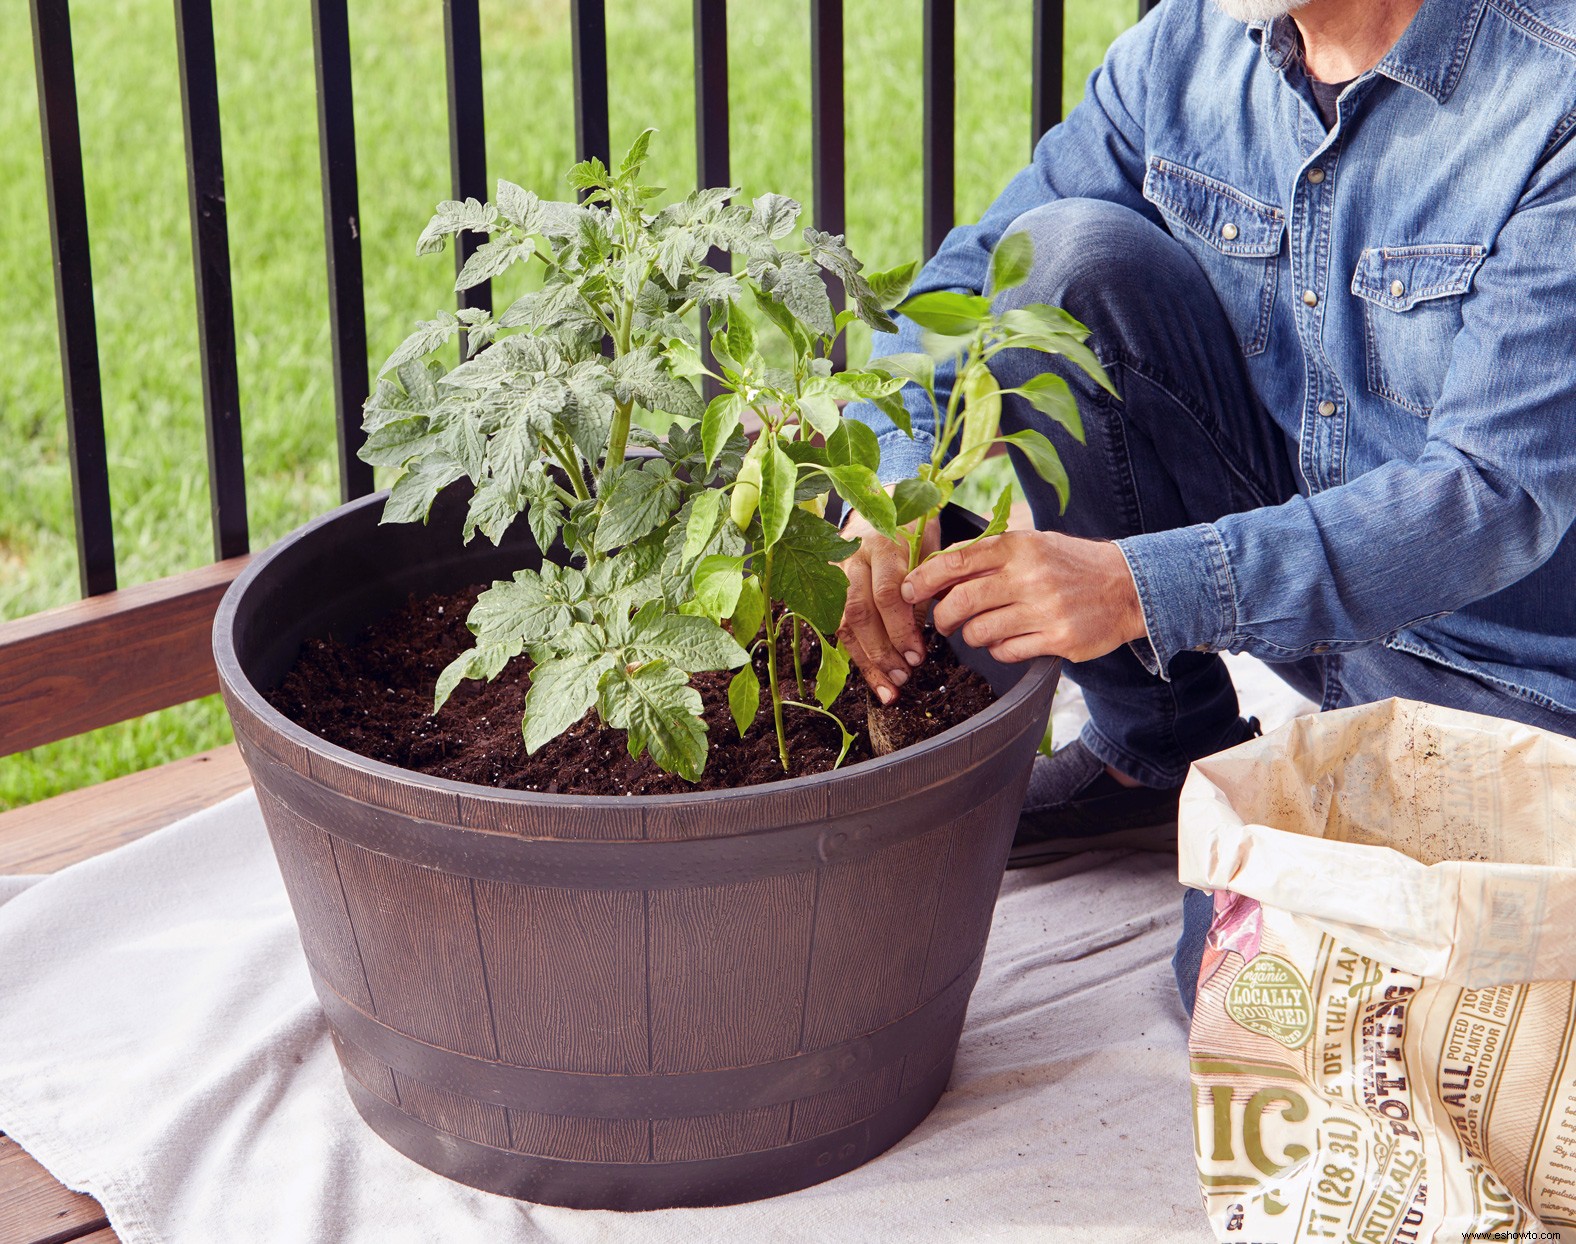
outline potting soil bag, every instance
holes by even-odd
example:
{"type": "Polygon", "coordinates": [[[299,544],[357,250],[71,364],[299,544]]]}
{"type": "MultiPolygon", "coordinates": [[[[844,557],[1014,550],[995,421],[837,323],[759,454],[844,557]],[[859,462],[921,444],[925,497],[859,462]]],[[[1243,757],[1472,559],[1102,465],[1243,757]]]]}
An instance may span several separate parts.
{"type": "Polygon", "coordinates": [[[1181,795],[1180,876],[1183,883],[1214,892],[1214,922],[1204,955],[1190,1042],[1196,1159],[1207,1212],[1219,1241],[1289,1244],[1326,1240],[1367,1244],[1483,1238],[1559,1239],[1559,1229],[1576,1227],[1576,805],[1576,741],[1517,724],[1402,700],[1312,716],[1195,765],[1181,795]]]}

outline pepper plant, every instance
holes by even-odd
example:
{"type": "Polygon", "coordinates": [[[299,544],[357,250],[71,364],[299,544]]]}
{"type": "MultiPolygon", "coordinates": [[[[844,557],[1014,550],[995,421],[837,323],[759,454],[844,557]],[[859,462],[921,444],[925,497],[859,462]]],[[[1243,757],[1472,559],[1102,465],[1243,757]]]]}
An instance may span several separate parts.
{"type": "Polygon", "coordinates": [[[544,555],[540,569],[523,569],[482,593],[467,621],[476,643],[441,673],[435,690],[435,713],[464,678],[494,679],[511,660],[528,653],[534,664],[521,727],[531,753],[594,710],[604,724],[626,732],[630,751],[690,780],[699,778],[708,749],[694,673],[734,669],[729,702],[742,735],[757,715],[761,692],[750,651],[764,649],[780,759],[789,768],[784,710],[829,713],[848,673],[848,658],[832,641],[848,590],[839,563],[856,549],[822,515],[832,490],[894,538],[898,530],[894,502],[877,483],[875,435],[838,414],[840,399],[871,397],[906,425],[896,375],[833,371],[831,347],[853,318],[890,332],[886,308],[901,297],[914,268],[868,275],[840,238],[806,227],[792,250],[779,244],[795,230],[800,205],[775,193],[735,205],[733,188],[703,189],[656,211],[662,190],[640,180],[652,132],[647,130],[614,170],[593,159],[569,171],[579,202],[553,202],[501,180],[495,202],[443,202],[417,242],[419,253],[436,252],[462,230],[489,234],[455,281],[461,291],[521,263],[540,265],[541,284],[497,316],[473,307],[422,322],[385,363],[365,410],[363,460],[399,470],[382,521],[425,521],[439,492],[465,478],[472,489],[463,534],[499,540],[522,513],[544,555]],[[812,701],[805,694],[800,639],[806,626],[822,647],[812,701]],[[756,331],[770,325],[787,341],[790,366],[768,365],[756,331]],[[465,358],[450,370],[434,355],[463,333],[465,358]],[[822,273],[841,282],[850,309],[835,314],[822,273]],[[718,324],[707,362],[691,320],[718,324]],[[789,638],[795,694],[787,694],[778,651],[789,638]],[[695,385],[707,374],[722,390],[708,405],[695,385]],[[666,438],[641,428],[641,414],[670,424],[666,438]],[[741,428],[747,410],[763,425],[752,445],[741,428]],[[721,268],[707,262],[714,248],[733,257],[721,268]]]}
{"type": "MultiPolygon", "coordinates": [[[[1063,513],[1069,501],[1069,479],[1054,444],[1039,430],[1025,429],[1003,435],[1000,430],[1001,397],[1016,394],[1083,444],[1084,432],[1076,401],[1065,379],[1051,372],[1036,374],[1022,384],[1003,390],[989,365],[1005,349],[1024,349],[1065,357],[1115,397],[1117,391],[1086,342],[1090,330],[1062,309],[1041,303],[994,312],[991,297],[940,291],[917,294],[896,308],[923,329],[924,352],[889,355],[871,362],[870,370],[919,385],[930,401],[935,426],[931,461],[920,465],[915,478],[900,481],[894,489],[895,517],[910,551],[910,570],[921,563],[923,531],[952,497],[955,485],[980,466],[993,445],[1005,445],[1019,450],[1032,469],[1056,491],[1063,513]],[[936,393],[935,372],[939,360],[952,361],[956,378],[943,406],[936,393]]],[[[1026,233],[1013,233],[1003,237],[992,256],[991,287],[997,295],[1024,284],[1032,267],[1032,241],[1026,233]]],[[[988,525],[975,541],[1006,530],[1013,493],[1010,482],[998,498],[988,525]]]]}

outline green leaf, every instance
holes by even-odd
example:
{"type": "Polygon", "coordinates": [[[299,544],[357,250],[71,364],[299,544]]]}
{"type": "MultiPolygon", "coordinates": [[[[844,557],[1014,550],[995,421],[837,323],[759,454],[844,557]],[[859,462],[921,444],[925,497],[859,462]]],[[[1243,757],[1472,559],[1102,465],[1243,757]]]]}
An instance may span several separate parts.
{"type": "Polygon", "coordinates": [[[815,683],[815,697],[824,709],[830,710],[846,685],[850,669],[850,659],[847,651],[841,644],[831,645],[824,636],[820,636],[821,648],[821,660],[815,683]]]}
{"type": "Polygon", "coordinates": [[[545,553],[559,535],[565,516],[565,506],[556,486],[545,470],[540,468],[527,475],[524,492],[529,504],[528,523],[537,547],[545,553]]]}
{"type": "Polygon", "coordinates": [[[911,478],[898,481],[894,492],[895,522],[902,527],[925,515],[939,509],[945,500],[940,489],[929,480],[911,478]]]}
{"type": "Polygon", "coordinates": [[[417,327],[388,358],[379,370],[378,375],[382,376],[437,349],[451,339],[462,327],[458,319],[451,313],[441,311],[435,320],[419,322],[417,327]]]}
{"type": "Polygon", "coordinates": [[[583,191],[587,190],[608,188],[609,180],[608,170],[599,158],[594,157],[573,166],[567,174],[567,181],[572,188],[583,191]]]}
{"type": "Polygon", "coordinates": [[[770,239],[777,240],[791,232],[801,211],[801,205],[794,199],[774,193],[768,193],[754,199],[751,216],[756,226],[770,239]]]}
{"type": "Polygon", "coordinates": [[[767,605],[759,577],[754,574],[744,576],[738,601],[730,619],[731,632],[737,642],[747,648],[759,632],[766,615],[767,605]]]}
{"type": "Polygon", "coordinates": [[[991,517],[985,529],[978,538],[982,539],[1003,533],[1008,529],[1014,498],[1014,485],[1009,480],[995,502],[991,517]]]}
{"type": "Polygon", "coordinates": [[[1025,429],[1000,438],[1021,451],[1039,476],[1053,487],[1059,497],[1061,512],[1065,513],[1070,497],[1070,488],[1065,469],[1055,448],[1043,434],[1033,429],[1025,429]]]}
{"type": "Polygon", "coordinates": [[[884,490],[873,471],[862,465],[849,464],[830,467],[829,472],[838,492],[848,504],[860,513],[878,532],[892,540],[897,540],[895,507],[893,497],[884,490]]]}
{"type": "Polygon", "coordinates": [[[693,384],[667,370],[657,345],[647,344],[612,361],[607,370],[616,383],[615,393],[622,400],[631,400],[650,410],[660,410],[672,415],[701,419],[705,408],[693,384]]]}
{"type": "Polygon", "coordinates": [[[763,547],[770,548],[780,539],[789,521],[789,516],[794,508],[798,468],[774,437],[761,461],[762,475],[759,505],[763,531],[763,547]]]}
{"type": "Polygon", "coordinates": [[[729,309],[726,336],[726,347],[728,355],[741,364],[747,364],[756,352],[756,336],[753,325],[740,305],[732,304],[729,309]]]}
{"type": "Polygon", "coordinates": [[[744,406],[742,398],[736,393],[724,392],[711,400],[703,413],[701,426],[703,450],[708,471],[714,463],[718,454],[739,427],[744,406]]]}
{"type": "Polygon", "coordinates": [[[496,201],[500,214],[511,225],[525,234],[536,232],[541,222],[542,210],[541,202],[536,194],[500,177],[496,184],[496,201]]]}
{"type": "Polygon", "coordinates": [[[723,497],[722,491],[718,489],[706,489],[694,495],[687,520],[681,561],[686,564],[702,556],[715,531],[723,497]]]}
{"type": "Polygon", "coordinates": [[[824,280],[816,267],[799,255],[789,253],[782,256],[780,263],[761,272],[758,278],[763,289],[769,293],[809,329],[822,336],[831,336],[835,330],[833,310],[824,280]]]}
{"type": "Polygon", "coordinates": [[[842,235],[834,235],[807,227],[802,233],[809,246],[810,259],[839,278],[860,319],[877,332],[896,332],[897,328],[862,274],[862,265],[846,245],[842,235]]]}
{"type": "Polygon", "coordinates": [[[948,479],[958,480],[974,470],[984,459],[999,430],[1001,403],[999,385],[991,371],[983,362],[976,360],[965,369],[960,381],[964,402],[963,432],[956,455],[946,466],[943,473],[948,479]]]}
{"type": "Polygon", "coordinates": [[[708,617],[718,622],[734,614],[743,586],[743,558],[709,554],[698,562],[693,573],[694,597],[704,608],[708,617]]]}
{"type": "Polygon", "coordinates": [[[900,430],[912,438],[913,434],[910,415],[903,399],[896,394],[872,399],[877,408],[900,430]]]}
{"type": "Polygon", "coordinates": [[[917,274],[919,267],[918,261],[911,261],[897,267],[868,275],[868,283],[873,294],[884,308],[889,310],[901,302],[917,274]]]}
{"type": "Polygon", "coordinates": [[[554,638],[568,630],[574,620],[572,607],[582,599],[584,580],[580,572],[544,563],[540,572],[527,569],[516,572],[514,579],[497,582],[480,594],[467,619],[467,624],[482,645],[498,645],[519,641],[527,647],[554,638]]]}
{"type": "Polygon", "coordinates": [[[847,576],[838,564],[858,550],[858,540],[844,540],[831,524],[793,506],[785,533],[772,552],[772,593],[789,608],[824,633],[833,633],[840,624],[848,588],[847,576]]]}
{"type": "Polygon", "coordinates": [[[438,713],[461,681],[468,679],[493,680],[514,657],[520,654],[522,646],[517,644],[478,646],[468,650],[447,665],[440,674],[436,684],[432,714],[438,713]]]}
{"type": "Polygon", "coordinates": [[[864,424],[854,419],[845,419],[839,428],[827,441],[828,456],[833,465],[860,465],[874,472],[880,468],[880,447],[874,431],[864,424]]]}
{"type": "Polygon", "coordinates": [[[664,460],[658,459],[638,467],[632,464],[622,469],[605,501],[595,540],[596,551],[605,553],[639,539],[663,524],[683,501],[683,484],[673,476],[671,468],[664,460]]]}
{"type": "Polygon", "coordinates": [[[1025,230],[1007,234],[998,243],[992,256],[990,274],[992,294],[996,295],[1020,285],[1026,280],[1032,268],[1033,254],[1033,244],[1030,235],[1025,230]]]}
{"type": "Polygon", "coordinates": [[[1022,385],[1005,392],[1019,394],[1036,410],[1048,416],[1067,430],[1080,444],[1085,443],[1085,433],[1076,401],[1066,381],[1056,374],[1047,372],[1032,377],[1022,385]]]}
{"type": "Polygon", "coordinates": [[[760,704],[760,683],[752,665],[748,663],[739,669],[729,684],[728,697],[731,714],[741,737],[743,737],[758,715],[760,704]]]}
{"type": "Polygon", "coordinates": [[[525,699],[522,727],[523,740],[528,754],[532,754],[580,721],[597,701],[600,680],[617,662],[612,655],[604,653],[573,652],[540,662],[532,669],[530,686],[525,699]]]}
{"type": "Polygon", "coordinates": [[[490,232],[497,226],[498,210],[491,204],[484,204],[472,197],[462,202],[454,200],[444,201],[437,206],[436,212],[418,238],[417,254],[422,255],[442,251],[445,237],[467,230],[478,232],[490,232]]]}
{"type": "Polygon", "coordinates": [[[380,425],[368,435],[358,454],[361,460],[375,466],[402,467],[411,459],[438,448],[439,434],[433,430],[433,422],[428,415],[417,414],[380,425]]]}
{"type": "Polygon", "coordinates": [[[620,164],[619,172],[620,178],[632,178],[637,175],[647,159],[651,138],[657,131],[649,126],[637,135],[620,164]]]}
{"type": "Polygon", "coordinates": [[[896,353],[872,359],[868,365],[870,370],[884,372],[888,375],[918,384],[929,393],[934,391],[935,360],[930,355],[922,353],[896,353]]]}
{"type": "Polygon", "coordinates": [[[946,336],[968,336],[991,315],[990,300],[980,295],[968,295],[947,291],[935,291],[914,296],[899,305],[896,310],[924,329],[946,336]]]}
{"type": "Polygon", "coordinates": [[[640,661],[664,660],[689,673],[738,667],[748,660],[747,654],[729,633],[711,619],[663,612],[658,601],[653,600],[644,605],[630,622],[632,635],[626,652],[640,661]]]}
{"type": "Polygon", "coordinates": [[[842,421],[841,409],[834,398],[823,393],[812,392],[808,385],[806,391],[799,399],[797,404],[801,417],[818,433],[824,437],[829,437],[836,433],[842,421]]]}
{"type": "Polygon", "coordinates": [[[1005,312],[1000,320],[1008,334],[1007,345],[1016,347],[1030,348],[1067,357],[1113,396],[1120,396],[1093,352],[1084,344],[1090,331],[1064,310],[1044,304],[1031,304],[1005,312]]]}
{"type": "Polygon", "coordinates": [[[520,259],[527,257],[534,252],[534,244],[530,238],[520,239],[501,237],[482,244],[467,260],[455,282],[454,288],[456,292],[466,290],[499,275],[520,259]]]}
{"type": "Polygon", "coordinates": [[[692,782],[698,780],[705,763],[707,749],[705,725],[701,719],[703,704],[699,693],[689,686],[687,675],[664,661],[653,661],[631,670],[616,665],[604,674],[599,687],[598,712],[607,724],[627,732],[629,754],[635,759],[649,751],[655,764],[692,782]]]}
{"type": "Polygon", "coordinates": [[[514,497],[498,487],[495,481],[489,480],[476,489],[470,500],[461,539],[468,544],[479,530],[496,546],[521,510],[514,497]]]}
{"type": "Polygon", "coordinates": [[[381,515],[380,524],[421,520],[424,524],[439,492],[463,476],[463,469],[450,458],[440,453],[434,453],[417,461],[394,483],[381,515]]]}

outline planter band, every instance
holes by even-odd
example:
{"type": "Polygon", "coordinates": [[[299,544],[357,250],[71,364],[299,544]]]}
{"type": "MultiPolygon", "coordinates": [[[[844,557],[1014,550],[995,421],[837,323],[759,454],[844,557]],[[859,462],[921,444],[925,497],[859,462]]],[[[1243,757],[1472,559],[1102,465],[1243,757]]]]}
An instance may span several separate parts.
{"type": "Polygon", "coordinates": [[[260,790],[321,831],[366,849],[449,874],[488,881],[583,890],[644,890],[718,886],[807,871],[825,864],[858,860],[968,815],[1001,789],[1001,771],[993,756],[933,787],[917,791],[899,801],[837,816],[747,834],[685,839],[568,839],[532,838],[442,824],[362,802],[290,769],[253,747],[245,753],[260,790]]]}
{"type": "Polygon", "coordinates": [[[859,1122],[809,1140],[773,1148],[703,1160],[638,1163],[582,1162],[540,1157],[488,1145],[435,1128],[377,1097],[347,1073],[344,1080],[359,1114],[391,1145],[415,1161],[447,1177],[487,1191],[552,1205],[620,1210],[729,1204],[790,1192],[850,1171],[895,1144],[922,1120],[946,1087],[953,1061],[951,1053],[895,1101],[859,1122]]]}
{"type": "Polygon", "coordinates": [[[485,1059],[437,1047],[389,1027],[340,996],[314,969],[310,969],[314,986],[330,1023],[345,1040],[396,1071],[431,1086],[510,1108],[547,1114],[614,1119],[698,1117],[789,1102],[868,1080],[873,1072],[925,1047],[935,1048],[937,1032],[961,1024],[983,955],[919,1008],[869,1034],[833,1046],[751,1066],[675,1074],[595,1074],[543,1069],[485,1059]]]}

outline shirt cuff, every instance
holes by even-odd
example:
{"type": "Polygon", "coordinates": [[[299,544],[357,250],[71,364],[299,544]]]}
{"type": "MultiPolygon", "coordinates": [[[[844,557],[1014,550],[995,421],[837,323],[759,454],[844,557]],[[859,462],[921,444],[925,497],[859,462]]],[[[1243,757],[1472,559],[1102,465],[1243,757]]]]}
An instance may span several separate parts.
{"type": "Polygon", "coordinates": [[[1169,664],[1181,651],[1216,651],[1230,647],[1236,630],[1237,612],[1230,569],[1223,541],[1213,525],[1202,524],[1170,531],[1144,534],[1116,541],[1132,574],[1143,611],[1147,636],[1130,647],[1149,671],[1169,681],[1169,664]]]}
{"type": "Polygon", "coordinates": [[[880,462],[877,474],[880,483],[887,485],[916,476],[919,466],[931,462],[934,441],[927,433],[917,430],[912,438],[900,430],[896,429],[878,436],[877,443],[880,450],[880,462]]]}

